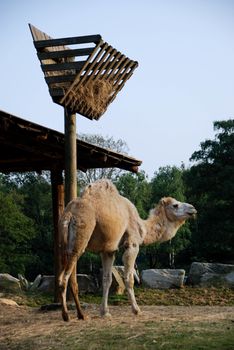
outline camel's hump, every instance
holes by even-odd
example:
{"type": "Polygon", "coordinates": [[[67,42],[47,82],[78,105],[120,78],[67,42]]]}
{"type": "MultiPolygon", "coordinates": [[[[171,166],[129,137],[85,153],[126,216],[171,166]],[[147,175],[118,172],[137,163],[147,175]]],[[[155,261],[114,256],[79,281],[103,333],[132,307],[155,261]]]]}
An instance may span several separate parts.
{"type": "Polygon", "coordinates": [[[106,193],[118,194],[118,191],[116,187],[110,180],[106,179],[101,179],[92,183],[87,186],[86,187],[82,195],[82,197],[87,196],[85,195],[90,195],[94,194],[98,192],[99,193],[108,194],[106,193]]]}

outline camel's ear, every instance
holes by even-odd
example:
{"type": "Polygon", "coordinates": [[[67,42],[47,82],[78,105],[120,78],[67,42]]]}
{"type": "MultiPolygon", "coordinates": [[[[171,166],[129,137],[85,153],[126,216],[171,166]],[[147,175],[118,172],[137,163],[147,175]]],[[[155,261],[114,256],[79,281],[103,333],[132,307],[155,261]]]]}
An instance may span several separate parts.
{"type": "Polygon", "coordinates": [[[160,204],[164,206],[166,203],[165,198],[161,198],[160,203],[160,204]]]}

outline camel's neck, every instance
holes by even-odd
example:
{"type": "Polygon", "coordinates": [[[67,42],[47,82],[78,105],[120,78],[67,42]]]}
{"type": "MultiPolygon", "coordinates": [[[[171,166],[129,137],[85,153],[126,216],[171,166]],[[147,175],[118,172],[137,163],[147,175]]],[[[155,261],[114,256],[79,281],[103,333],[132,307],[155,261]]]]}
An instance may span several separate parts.
{"type": "Polygon", "coordinates": [[[175,222],[169,221],[167,217],[166,216],[165,212],[162,208],[160,209],[156,208],[150,215],[148,219],[144,221],[145,226],[146,230],[145,231],[146,233],[144,237],[143,242],[144,245],[148,245],[153,243],[166,241],[169,240],[174,237],[176,233],[179,228],[183,223],[184,222],[175,222]]]}

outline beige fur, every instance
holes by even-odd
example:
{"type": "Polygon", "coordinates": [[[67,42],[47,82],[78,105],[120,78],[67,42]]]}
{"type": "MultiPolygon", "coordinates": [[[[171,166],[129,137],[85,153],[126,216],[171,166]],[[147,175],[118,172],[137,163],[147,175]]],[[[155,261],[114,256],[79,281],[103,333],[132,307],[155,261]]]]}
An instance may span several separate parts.
{"type": "Polygon", "coordinates": [[[112,280],[112,269],[115,253],[121,245],[124,247],[123,261],[125,268],[125,284],[132,307],[133,313],[138,314],[140,311],[135,299],[133,287],[134,281],[133,276],[135,260],[139,251],[139,246],[143,244],[147,245],[156,242],[161,242],[169,240],[174,236],[181,225],[189,218],[196,214],[196,210],[192,205],[185,203],[181,203],[170,197],[161,199],[158,205],[151,210],[148,220],[143,220],[140,218],[136,208],[128,199],[120,195],[115,186],[108,180],[102,179],[86,187],[81,197],[70,202],[67,206],[59,222],[59,226],[61,241],[60,243],[63,263],[63,270],[60,275],[59,282],[63,307],[62,312],[63,320],[69,320],[66,303],[66,293],[68,281],[70,277],[70,284],[77,308],[78,318],[85,318],[81,309],[78,296],[78,287],[76,279],[76,264],[81,255],[87,250],[92,252],[101,254],[103,267],[103,298],[101,306],[101,315],[106,316],[110,316],[108,306],[108,296],[109,290],[112,280]]]}

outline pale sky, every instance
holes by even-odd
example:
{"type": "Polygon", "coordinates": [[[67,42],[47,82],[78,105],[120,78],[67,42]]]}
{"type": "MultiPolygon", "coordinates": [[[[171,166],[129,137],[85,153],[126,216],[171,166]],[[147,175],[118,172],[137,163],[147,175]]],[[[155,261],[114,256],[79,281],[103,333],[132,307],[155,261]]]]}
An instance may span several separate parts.
{"type": "Polygon", "coordinates": [[[59,131],[63,131],[64,120],[62,107],[53,103],[48,91],[28,26],[31,23],[54,38],[67,37],[94,34],[101,34],[104,40],[130,58],[139,62],[139,66],[117,97],[99,121],[91,121],[77,114],[77,133],[101,134],[124,140],[128,145],[130,155],[143,161],[141,168],[151,177],[160,166],[171,165],[180,166],[182,161],[189,167],[189,159],[193,152],[198,150],[201,142],[214,137],[213,121],[233,118],[234,114],[234,1],[228,0],[144,0],[120,0],[116,1],[106,0],[91,1],[69,0],[0,0],[0,42],[1,46],[0,65],[1,72],[0,97],[0,109],[25,119],[59,131]]]}

